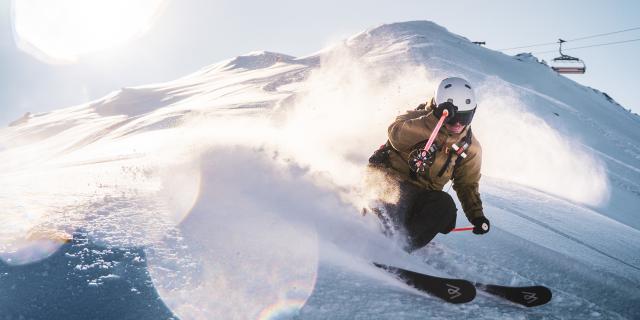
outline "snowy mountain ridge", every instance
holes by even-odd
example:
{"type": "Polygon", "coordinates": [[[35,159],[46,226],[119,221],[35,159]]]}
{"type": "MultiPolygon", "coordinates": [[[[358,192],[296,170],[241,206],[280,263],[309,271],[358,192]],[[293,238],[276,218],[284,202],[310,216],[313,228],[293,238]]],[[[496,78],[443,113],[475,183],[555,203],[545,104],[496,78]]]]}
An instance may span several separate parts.
{"type": "MultiPolygon", "coordinates": [[[[0,184],[8,187],[0,191],[0,218],[7,227],[0,232],[0,257],[10,266],[46,262],[63,244],[34,242],[29,236],[50,229],[71,233],[81,230],[95,243],[109,247],[142,247],[153,286],[171,312],[181,319],[238,318],[266,318],[296,314],[305,319],[427,317],[467,318],[534,317],[577,317],[633,318],[638,311],[640,275],[640,220],[636,214],[640,199],[640,121],[605,94],[559,75],[532,57],[508,56],[477,45],[431,22],[415,21],[378,26],[305,58],[260,50],[223,61],[171,82],[122,89],[88,104],[30,116],[0,131],[0,184]],[[360,217],[360,208],[374,200],[362,183],[368,155],[386,139],[386,128],[396,115],[428,99],[439,80],[447,76],[465,76],[475,87],[480,106],[472,127],[483,147],[483,176],[481,188],[487,216],[492,220],[492,232],[480,238],[467,233],[438,236],[428,248],[409,256],[378,232],[377,222],[372,216],[360,217]],[[554,299],[548,306],[526,311],[480,295],[471,305],[451,306],[403,287],[368,264],[371,259],[431,273],[508,284],[545,284],[554,291],[554,299]]],[[[0,309],[11,307],[0,293],[0,309]]],[[[460,214],[457,225],[468,224],[460,214]]]]}

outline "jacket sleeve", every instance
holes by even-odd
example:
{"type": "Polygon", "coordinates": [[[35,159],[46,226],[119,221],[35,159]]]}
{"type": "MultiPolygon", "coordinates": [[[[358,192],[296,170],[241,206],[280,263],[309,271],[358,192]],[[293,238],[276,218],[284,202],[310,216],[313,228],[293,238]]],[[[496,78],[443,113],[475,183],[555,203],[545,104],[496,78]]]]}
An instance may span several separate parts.
{"type": "Polygon", "coordinates": [[[429,116],[431,112],[426,110],[421,110],[417,111],[409,111],[406,113],[397,117],[395,121],[388,127],[388,138],[393,148],[401,152],[409,153],[414,145],[421,141],[426,139],[428,135],[425,136],[425,122],[424,117],[429,116]]]}
{"type": "Polygon", "coordinates": [[[463,210],[469,221],[471,221],[475,218],[484,216],[482,204],[479,191],[479,182],[481,175],[480,171],[482,158],[482,150],[477,140],[473,139],[472,148],[469,149],[468,156],[455,169],[453,176],[453,188],[456,192],[462,206],[463,210]]]}

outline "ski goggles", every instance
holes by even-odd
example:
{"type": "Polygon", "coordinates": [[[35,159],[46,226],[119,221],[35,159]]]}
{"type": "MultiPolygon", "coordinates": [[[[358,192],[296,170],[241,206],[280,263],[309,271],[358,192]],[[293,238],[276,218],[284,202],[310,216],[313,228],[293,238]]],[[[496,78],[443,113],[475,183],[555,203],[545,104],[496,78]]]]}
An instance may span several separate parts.
{"type": "Polygon", "coordinates": [[[463,125],[469,125],[471,122],[475,113],[476,109],[475,107],[474,109],[467,111],[457,111],[455,112],[453,117],[448,118],[446,122],[453,125],[454,124],[459,123],[463,125]]]}

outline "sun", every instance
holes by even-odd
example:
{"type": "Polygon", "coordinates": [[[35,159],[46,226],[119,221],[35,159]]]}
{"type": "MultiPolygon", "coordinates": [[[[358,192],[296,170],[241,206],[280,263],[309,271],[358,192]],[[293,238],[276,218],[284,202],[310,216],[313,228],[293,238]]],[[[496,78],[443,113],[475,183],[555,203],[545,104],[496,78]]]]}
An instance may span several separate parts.
{"type": "Polygon", "coordinates": [[[75,62],[81,56],[121,45],[146,32],[165,6],[167,0],[34,0],[13,0],[13,20],[14,38],[20,49],[48,62],[61,63],[75,62]]]}

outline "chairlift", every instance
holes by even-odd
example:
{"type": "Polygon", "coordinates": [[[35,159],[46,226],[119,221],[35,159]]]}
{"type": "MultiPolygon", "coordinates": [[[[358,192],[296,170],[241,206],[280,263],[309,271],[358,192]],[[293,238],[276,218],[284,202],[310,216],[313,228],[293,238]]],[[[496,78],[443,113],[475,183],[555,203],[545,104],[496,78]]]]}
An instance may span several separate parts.
{"type": "Polygon", "coordinates": [[[562,52],[562,44],[567,41],[559,38],[559,50],[560,56],[555,58],[551,60],[551,68],[555,71],[562,74],[584,74],[586,70],[586,65],[581,59],[567,55],[562,52]]]}

